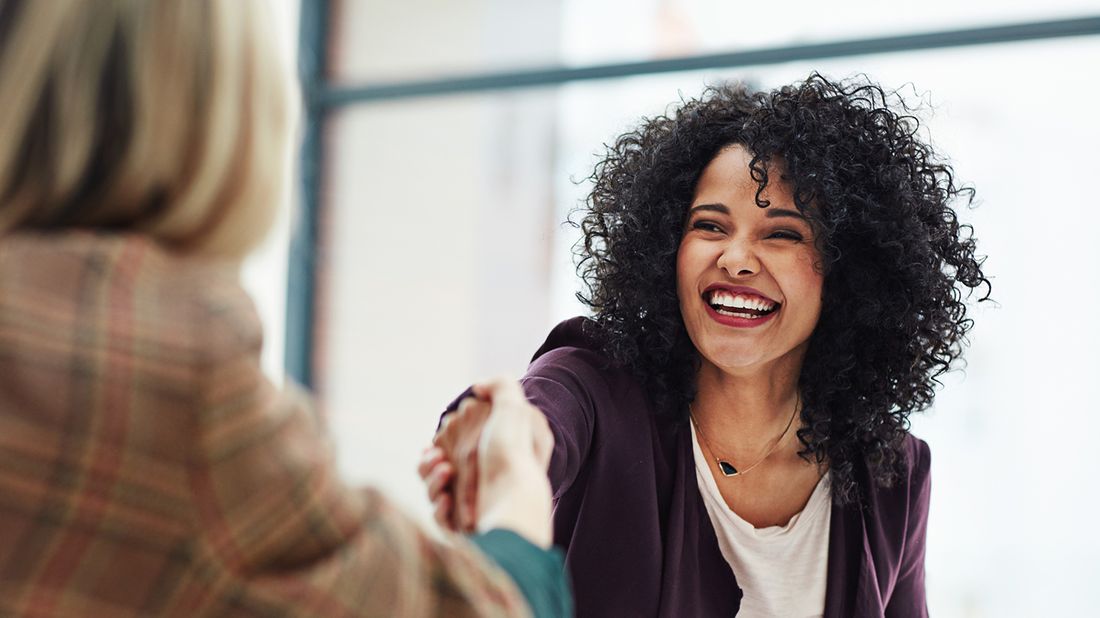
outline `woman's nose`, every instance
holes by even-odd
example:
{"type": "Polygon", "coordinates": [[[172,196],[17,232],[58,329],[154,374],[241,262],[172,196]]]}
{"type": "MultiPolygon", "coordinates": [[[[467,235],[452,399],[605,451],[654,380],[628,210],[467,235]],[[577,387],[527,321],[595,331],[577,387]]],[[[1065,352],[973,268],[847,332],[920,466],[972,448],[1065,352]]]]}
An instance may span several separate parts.
{"type": "Polygon", "coordinates": [[[742,277],[754,275],[760,271],[760,262],[750,242],[739,240],[732,240],[727,245],[718,259],[717,265],[732,277],[742,277]]]}

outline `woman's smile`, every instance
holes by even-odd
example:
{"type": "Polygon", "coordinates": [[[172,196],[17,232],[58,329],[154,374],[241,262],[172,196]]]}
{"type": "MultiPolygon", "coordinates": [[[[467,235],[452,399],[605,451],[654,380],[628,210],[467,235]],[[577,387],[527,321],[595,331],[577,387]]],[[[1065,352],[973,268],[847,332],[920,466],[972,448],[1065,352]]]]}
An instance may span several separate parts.
{"type": "Polygon", "coordinates": [[[718,323],[735,328],[752,328],[762,325],[775,316],[781,305],[778,301],[773,300],[751,287],[720,284],[713,284],[704,291],[702,296],[712,318],[718,323]]]}

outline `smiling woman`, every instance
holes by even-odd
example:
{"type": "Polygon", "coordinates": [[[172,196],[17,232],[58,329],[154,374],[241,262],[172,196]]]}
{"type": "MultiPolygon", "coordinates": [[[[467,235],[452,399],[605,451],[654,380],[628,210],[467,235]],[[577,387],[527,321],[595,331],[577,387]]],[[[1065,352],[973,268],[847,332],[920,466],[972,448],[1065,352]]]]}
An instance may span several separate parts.
{"type": "MultiPolygon", "coordinates": [[[[579,271],[589,288],[582,298],[594,315],[561,323],[536,354],[523,383],[529,399],[546,414],[556,441],[548,472],[555,495],[555,542],[566,547],[580,616],[637,615],[684,616],[926,616],[924,581],[925,534],[930,485],[928,446],[907,432],[909,414],[931,404],[935,380],[958,358],[969,327],[963,293],[988,285],[968,229],[958,223],[951,202],[971,194],[918,136],[918,122],[901,103],[870,82],[833,82],[817,74],[802,82],[767,93],[720,86],[617,139],[593,174],[595,184],[582,218],[579,271]]],[[[465,501],[437,482],[429,493],[436,505],[465,501]]]]}

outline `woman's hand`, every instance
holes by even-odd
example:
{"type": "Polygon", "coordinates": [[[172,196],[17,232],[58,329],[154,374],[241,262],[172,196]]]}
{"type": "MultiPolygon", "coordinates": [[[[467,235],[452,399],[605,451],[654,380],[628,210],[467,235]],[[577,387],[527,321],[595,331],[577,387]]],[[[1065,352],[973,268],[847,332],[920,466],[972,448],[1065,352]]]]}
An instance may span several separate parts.
{"type": "Polygon", "coordinates": [[[454,494],[453,481],[455,472],[454,467],[447,459],[446,453],[439,446],[433,446],[425,449],[418,467],[418,472],[428,491],[428,497],[433,507],[433,516],[438,525],[445,529],[457,532],[459,530],[454,517],[454,494]]]}
{"type": "Polygon", "coordinates": [[[472,387],[475,396],[462,401],[457,411],[447,416],[434,441],[435,447],[426,450],[418,471],[427,484],[437,521],[446,528],[465,532],[508,527],[544,548],[550,544],[550,521],[551,495],[546,473],[553,447],[553,437],[544,415],[527,401],[516,381],[499,379],[472,387]]]}

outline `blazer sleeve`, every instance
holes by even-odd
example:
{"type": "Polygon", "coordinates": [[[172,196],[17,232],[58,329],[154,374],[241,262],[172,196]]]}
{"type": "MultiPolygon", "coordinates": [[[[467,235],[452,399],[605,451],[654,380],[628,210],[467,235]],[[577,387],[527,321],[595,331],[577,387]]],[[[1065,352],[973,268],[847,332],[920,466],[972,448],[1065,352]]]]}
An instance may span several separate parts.
{"type": "Polygon", "coordinates": [[[180,603],[216,615],[411,616],[530,616],[528,607],[511,579],[464,539],[454,537],[441,541],[431,538],[375,491],[353,492],[340,481],[321,428],[307,398],[293,391],[279,391],[264,377],[260,367],[260,328],[250,301],[236,297],[228,303],[208,309],[201,334],[207,351],[200,368],[194,457],[189,469],[203,577],[196,594],[180,603]]]}
{"type": "Polygon", "coordinates": [[[577,479],[592,446],[596,428],[596,402],[604,379],[588,357],[590,353],[576,348],[558,348],[534,360],[521,382],[529,401],[545,414],[554,436],[554,448],[548,473],[555,500],[565,493],[577,479]]]}
{"type": "Polygon", "coordinates": [[[909,483],[909,505],[905,539],[896,582],[885,610],[886,617],[911,618],[928,616],[925,585],[925,562],[927,529],[931,483],[930,476],[930,449],[924,441],[913,439],[913,444],[909,483]]]}

